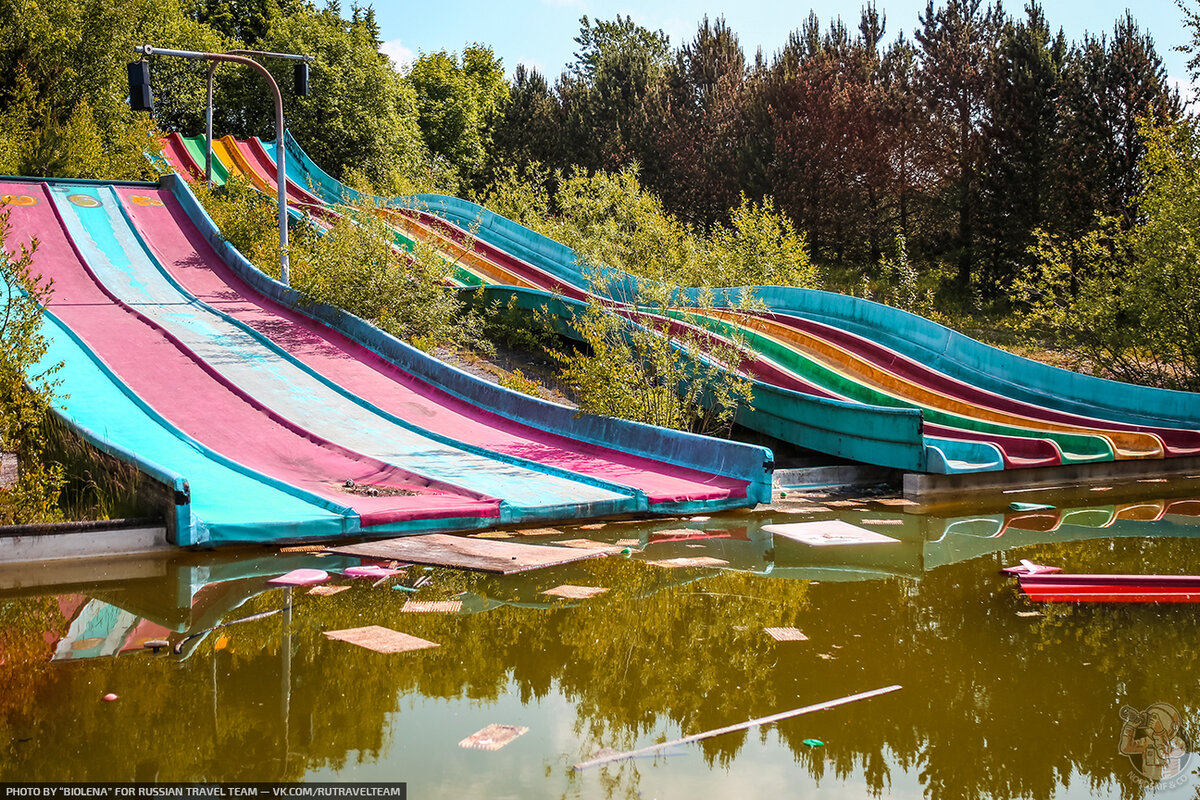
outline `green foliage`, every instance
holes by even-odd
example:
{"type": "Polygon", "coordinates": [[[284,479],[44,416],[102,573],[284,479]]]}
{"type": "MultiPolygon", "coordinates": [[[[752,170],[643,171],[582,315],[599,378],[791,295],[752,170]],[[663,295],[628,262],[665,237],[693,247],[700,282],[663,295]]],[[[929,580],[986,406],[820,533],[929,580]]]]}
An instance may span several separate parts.
{"type": "Polygon", "coordinates": [[[46,441],[45,431],[51,417],[50,405],[55,396],[54,374],[59,366],[39,367],[49,347],[41,331],[43,309],[51,294],[51,284],[33,271],[32,263],[37,241],[19,244],[6,242],[9,232],[7,214],[0,215],[0,278],[3,282],[3,307],[0,311],[0,442],[4,451],[17,454],[21,471],[14,487],[0,490],[0,524],[52,521],[62,518],[56,503],[64,481],[63,467],[43,459],[46,441]]]}
{"type": "Polygon", "coordinates": [[[559,212],[555,238],[574,248],[581,263],[617,269],[660,281],[686,281],[687,268],[698,254],[696,244],[689,229],[664,211],[661,200],[641,187],[636,164],[615,173],[600,171],[590,174],[580,169],[559,180],[559,187],[554,199],[559,212]]]}
{"type": "Polygon", "coordinates": [[[536,397],[540,396],[542,387],[538,381],[525,376],[520,369],[516,369],[509,374],[501,377],[499,380],[500,385],[519,392],[536,397]]]}
{"type": "Polygon", "coordinates": [[[408,78],[414,88],[419,112],[418,121],[423,139],[430,152],[446,160],[468,178],[482,170],[491,143],[492,129],[509,92],[501,60],[496,58],[490,47],[475,44],[464,49],[461,62],[457,53],[442,51],[421,55],[411,69],[408,78]]]}
{"type": "Polygon", "coordinates": [[[1163,128],[1144,127],[1141,133],[1148,149],[1140,165],[1147,180],[1134,208],[1138,224],[1127,230],[1118,217],[1101,218],[1094,229],[1077,238],[1055,237],[1042,232],[1035,248],[1039,267],[1018,286],[1022,297],[1032,305],[1031,324],[1048,326],[1078,364],[1099,374],[1133,382],[1200,392],[1200,240],[1194,223],[1200,216],[1200,127],[1190,119],[1163,128]]]}
{"type": "MultiPolygon", "coordinates": [[[[295,96],[291,74],[292,62],[268,62],[283,92],[288,128],[315,160],[339,178],[352,167],[362,172],[375,185],[388,193],[407,177],[426,173],[428,158],[417,125],[417,96],[411,85],[393,69],[389,60],[379,52],[378,30],[370,13],[356,13],[348,20],[342,17],[335,3],[318,11],[304,4],[294,13],[278,18],[257,46],[263,50],[312,55],[308,97],[295,96]]],[[[226,132],[261,136],[274,131],[274,109],[260,79],[241,68],[223,68],[238,85],[229,86],[222,103],[235,118],[225,120],[226,132]],[[239,128],[237,114],[247,121],[239,128]]]]}
{"type": "MultiPolygon", "coordinates": [[[[150,119],[129,110],[125,64],[133,58],[133,46],[149,41],[167,47],[189,45],[202,33],[194,24],[189,24],[173,0],[135,0],[117,5],[103,0],[72,2],[62,0],[34,3],[5,0],[0,3],[0,28],[6,33],[0,40],[0,131],[0,163],[10,172],[33,175],[137,179],[153,175],[144,154],[155,149],[150,119]]],[[[170,73],[163,73],[164,89],[169,97],[170,73]]]]}
{"type": "Polygon", "coordinates": [[[717,223],[709,235],[706,249],[701,259],[702,271],[695,284],[714,287],[775,285],[780,286],[815,286],[819,284],[817,272],[809,257],[805,236],[797,232],[791,220],[779,212],[771,198],[767,198],[761,203],[752,202],[743,194],[739,205],[731,211],[729,226],[717,223]]]}
{"type": "MultiPolygon", "coordinates": [[[[309,302],[326,303],[343,309],[427,350],[441,344],[466,343],[477,335],[478,324],[472,315],[464,315],[459,300],[445,287],[452,265],[429,247],[418,243],[409,252],[397,249],[395,234],[370,203],[345,207],[345,214],[324,231],[314,223],[294,225],[289,236],[290,280],[309,302]]],[[[264,273],[279,277],[278,234],[275,202],[236,177],[215,191],[198,184],[194,190],[224,237],[264,273]]]]}
{"type": "Polygon", "coordinates": [[[543,166],[533,163],[522,169],[510,166],[497,171],[494,182],[480,199],[486,207],[576,249],[578,263],[596,269],[616,269],[666,284],[717,287],[745,285],[816,286],[819,281],[804,238],[768,197],[759,204],[742,195],[740,205],[731,211],[729,223],[714,225],[707,235],[683,223],[664,209],[661,199],[641,185],[636,164],[614,173],[576,169],[567,177],[558,172],[552,180],[543,166]],[[545,186],[556,181],[558,189],[552,200],[545,186]]]}
{"type": "Polygon", "coordinates": [[[738,366],[743,359],[741,342],[721,340],[687,326],[673,323],[667,314],[669,307],[661,298],[641,298],[639,313],[627,317],[602,301],[593,300],[586,311],[571,322],[587,350],[558,354],[563,382],[575,390],[580,408],[587,412],[708,435],[728,435],[738,410],[750,408],[753,397],[752,381],[727,366],[738,366]]]}
{"type": "Polygon", "coordinates": [[[225,240],[229,242],[261,271],[274,277],[279,278],[279,243],[277,206],[243,177],[232,174],[224,187],[210,188],[202,181],[192,185],[193,190],[225,240]]]}

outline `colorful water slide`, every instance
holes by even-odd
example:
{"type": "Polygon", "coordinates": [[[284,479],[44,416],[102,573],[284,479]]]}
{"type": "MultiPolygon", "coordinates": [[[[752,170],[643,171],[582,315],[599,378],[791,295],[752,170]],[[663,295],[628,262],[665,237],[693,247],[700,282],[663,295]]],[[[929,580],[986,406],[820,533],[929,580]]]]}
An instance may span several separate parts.
{"type": "Polygon", "coordinates": [[[321,308],[327,323],[295,311],[295,295],[256,272],[221,241],[184,183],[170,176],[159,185],[4,181],[0,189],[10,214],[10,246],[37,237],[35,269],[55,282],[45,326],[53,359],[63,360],[64,416],[93,442],[143,468],[175,490],[178,507],[171,528],[174,541],[186,545],[469,528],[544,519],[566,519],[645,511],[670,513],[750,505],[770,497],[769,450],[588,417],[481,382],[413,350],[351,316],[321,308]]]}
{"type": "MultiPolygon", "coordinates": [[[[960,336],[952,341],[964,355],[949,365],[905,345],[950,333],[945,328],[885,306],[809,290],[756,287],[755,298],[771,297],[764,312],[737,309],[740,290],[730,290],[718,300],[727,307],[717,311],[677,310],[672,325],[726,340],[735,334],[749,343],[756,357],[736,366],[755,381],[755,408],[738,418],[743,425],[816,449],[859,460],[918,471],[951,472],[1055,465],[1117,459],[1146,459],[1200,454],[1194,398],[1091,379],[1013,357],[960,336]],[[1034,373],[1040,392],[984,372],[999,359],[1014,374],[1034,373]],[[1051,389],[1064,374],[1102,400],[1096,403],[1071,390],[1060,398],[1051,389]],[[806,310],[816,301],[837,308],[838,314],[818,315],[806,310]],[[855,323],[863,314],[887,317],[886,325],[855,323]],[[1155,415],[1129,414],[1129,408],[1154,409],[1155,415]],[[1116,406],[1102,402],[1115,394],[1126,401],[1116,406]]],[[[504,286],[495,292],[515,294],[530,309],[551,302],[566,316],[577,314],[588,295],[586,282],[570,249],[465,201],[432,195],[409,202],[411,209],[384,211],[403,236],[435,245],[460,267],[455,277],[460,284],[504,286]],[[450,224],[438,224],[431,211],[450,224]]],[[[293,141],[289,141],[289,197],[299,207],[363,198],[323,173],[293,141]]],[[[267,191],[276,177],[267,150],[254,140],[238,143],[227,140],[223,146],[234,153],[235,167],[267,191]]],[[[613,275],[609,296],[637,297],[637,280],[628,275],[613,275]]],[[[635,321],[648,319],[644,309],[613,307],[635,321]]]]}

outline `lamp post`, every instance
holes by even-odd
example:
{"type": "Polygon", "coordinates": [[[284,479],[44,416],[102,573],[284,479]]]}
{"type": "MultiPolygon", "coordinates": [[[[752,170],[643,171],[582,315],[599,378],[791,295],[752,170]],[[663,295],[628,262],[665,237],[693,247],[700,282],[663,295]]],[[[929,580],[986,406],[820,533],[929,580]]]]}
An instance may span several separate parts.
{"type": "MultiPolygon", "coordinates": [[[[286,189],[286,153],[284,141],[284,119],[281,93],[273,77],[265,67],[243,54],[249,54],[303,61],[303,86],[307,91],[307,66],[313,57],[291,54],[265,53],[254,51],[232,51],[228,53],[208,53],[156,48],[150,45],[141,45],[134,50],[143,56],[161,55],[208,61],[207,127],[206,178],[211,182],[212,153],[213,75],[217,62],[227,62],[245,65],[259,73],[271,90],[275,106],[277,145],[276,151],[278,223],[280,244],[280,277],[283,284],[288,285],[290,281],[290,265],[288,253],[288,239],[286,189]]],[[[299,86],[301,72],[297,69],[296,77],[299,86]]]]}

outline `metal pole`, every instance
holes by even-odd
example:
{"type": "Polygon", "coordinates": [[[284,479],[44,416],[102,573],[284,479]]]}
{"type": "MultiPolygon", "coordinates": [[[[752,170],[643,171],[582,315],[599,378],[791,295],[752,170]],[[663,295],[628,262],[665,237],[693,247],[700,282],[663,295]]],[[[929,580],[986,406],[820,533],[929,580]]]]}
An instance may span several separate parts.
{"type": "MultiPolygon", "coordinates": [[[[147,56],[156,54],[210,61],[237,63],[252,68],[262,76],[271,90],[275,105],[278,145],[280,152],[277,156],[282,155],[284,123],[281,93],[273,77],[265,67],[251,59],[236,55],[197,52],[155,48],[150,45],[142,45],[135,48],[135,52],[147,56]]],[[[277,196],[280,249],[280,264],[281,282],[289,286],[290,274],[290,266],[288,252],[288,237],[286,191],[286,180],[279,178],[277,196]]],[[[282,177],[283,160],[278,161],[280,177],[282,177]]],[[[211,136],[209,145],[211,149],[211,136]]]]}
{"type": "Polygon", "coordinates": [[[213,86],[216,63],[211,61],[208,66],[207,85],[206,141],[206,179],[210,189],[212,185],[212,171],[213,151],[212,147],[213,131],[213,86]]]}

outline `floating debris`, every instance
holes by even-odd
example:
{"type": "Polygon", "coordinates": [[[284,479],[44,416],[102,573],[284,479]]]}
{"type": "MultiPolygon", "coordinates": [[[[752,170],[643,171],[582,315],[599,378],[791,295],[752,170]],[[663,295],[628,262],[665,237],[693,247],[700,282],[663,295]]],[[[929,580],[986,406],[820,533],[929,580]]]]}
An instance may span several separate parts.
{"type": "Polygon", "coordinates": [[[880,505],[895,507],[900,507],[915,506],[919,504],[905,498],[878,498],[871,501],[880,505]]]}
{"type": "Polygon", "coordinates": [[[1002,568],[1001,572],[1006,574],[1021,575],[1032,575],[1061,573],[1062,569],[1058,567],[1038,564],[1027,559],[1021,559],[1019,565],[1002,568]]]}
{"type": "Polygon", "coordinates": [[[855,500],[836,500],[834,501],[826,502],[825,505],[835,508],[850,508],[864,505],[863,501],[855,500]]]}
{"type": "Polygon", "coordinates": [[[1100,492],[1111,491],[1113,487],[1107,486],[1101,487],[1093,487],[1088,491],[1095,492],[1100,492]]]}
{"type": "Polygon", "coordinates": [[[764,525],[762,530],[813,546],[895,543],[900,540],[838,520],[824,520],[811,522],[764,525]]]}
{"type": "Polygon", "coordinates": [[[725,530],[707,531],[690,528],[686,529],[670,529],[651,532],[648,536],[650,543],[669,542],[702,539],[727,539],[732,538],[732,534],[725,530]]]}
{"type": "Polygon", "coordinates": [[[287,573],[268,580],[268,584],[287,586],[304,586],[323,582],[329,580],[329,574],[322,570],[304,568],[291,571],[287,573]]]}
{"type": "Polygon", "coordinates": [[[708,516],[696,516],[688,519],[688,521],[695,522],[706,522],[712,518],[708,516]]]}
{"type": "Polygon", "coordinates": [[[794,627],[769,627],[762,630],[777,641],[807,641],[810,639],[798,629],[794,627]]]}
{"type": "Polygon", "coordinates": [[[417,613],[448,613],[455,614],[461,612],[462,604],[461,600],[435,601],[420,601],[408,600],[401,609],[402,612],[417,613]]]}
{"type": "Polygon", "coordinates": [[[554,536],[563,534],[561,530],[553,528],[534,528],[532,529],[524,529],[511,532],[520,536],[554,536]]]}
{"type": "Polygon", "coordinates": [[[553,544],[576,549],[594,551],[604,553],[615,553],[620,552],[622,546],[586,539],[573,539],[571,540],[563,540],[554,542],[553,544]]]}
{"type": "Polygon", "coordinates": [[[500,540],[512,538],[514,534],[508,531],[485,531],[479,533],[471,534],[471,538],[484,539],[489,539],[500,540]]]}
{"type": "Polygon", "coordinates": [[[1015,614],[1019,617],[1027,618],[1032,617],[1038,617],[1042,616],[1041,612],[1035,611],[1022,611],[1015,614]]]}
{"type": "Polygon", "coordinates": [[[279,553],[311,553],[322,552],[326,549],[326,545],[317,544],[315,545],[302,545],[279,547],[279,553]]]}
{"type": "Polygon", "coordinates": [[[351,587],[345,585],[333,586],[321,585],[323,586],[316,586],[310,589],[307,594],[319,596],[330,596],[347,590],[351,587]]]}
{"type": "Polygon", "coordinates": [[[1025,512],[1033,511],[1052,510],[1056,508],[1052,505],[1014,501],[1009,504],[1010,510],[1025,512]]]}
{"type": "Polygon", "coordinates": [[[407,634],[380,626],[373,625],[356,628],[323,632],[327,638],[350,643],[381,653],[398,653],[438,647],[438,644],[407,634]]]}
{"type": "Polygon", "coordinates": [[[493,751],[498,750],[527,732],[528,727],[496,724],[491,724],[459,742],[459,746],[463,748],[493,751]]]}
{"type": "Polygon", "coordinates": [[[615,542],[615,546],[626,547],[638,547],[641,543],[640,539],[624,538],[626,539],[620,539],[615,542]]]}
{"type": "Polygon", "coordinates": [[[649,564],[666,568],[699,567],[704,567],[727,566],[729,562],[724,560],[705,556],[699,556],[695,557],[681,557],[663,560],[648,561],[649,564]]]}
{"type": "Polygon", "coordinates": [[[563,564],[603,555],[597,551],[583,551],[560,547],[478,539],[444,534],[427,534],[335,547],[332,552],[384,560],[394,559],[417,563],[508,574],[563,564]]]}
{"type": "Polygon", "coordinates": [[[359,566],[348,567],[344,571],[345,575],[354,578],[381,578],[388,577],[403,573],[403,570],[388,568],[377,565],[363,565],[359,566]]]}
{"type": "Polygon", "coordinates": [[[586,599],[609,591],[609,588],[569,585],[564,584],[542,592],[540,594],[555,596],[570,599],[586,599]]]}
{"type": "Polygon", "coordinates": [[[875,518],[873,519],[864,519],[860,521],[863,524],[879,526],[902,525],[905,521],[901,519],[893,519],[875,518]]]}
{"type": "Polygon", "coordinates": [[[1137,483],[1166,483],[1168,479],[1164,478],[1151,478],[1147,479],[1138,479],[1137,483]]]}
{"type": "Polygon", "coordinates": [[[813,738],[807,738],[801,741],[803,744],[811,748],[822,747],[825,743],[821,740],[813,738]]]}
{"type": "Polygon", "coordinates": [[[773,512],[777,513],[800,514],[807,514],[826,513],[830,511],[829,507],[810,505],[791,508],[780,508],[772,509],[773,512]]]}
{"type": "Polygon", "coordinates": [[[581,530],[586,530],[588,531],[601,529],[607,526],[607,523],[595,523],[591,524],[588,524],[576,526],[576,529],[581,530]]]}
{"type": "Polygon", "coordinates": [[[613,754],[607,753],[573,766],[577,771],[623,759],[631,758],[676,746],[762,725],[768,724],[786,719],[832,708],[896,691],[902,688],[899,684],[847,696],[817,704],[807,706],[697,734],[627,752],[613,754]]]}

